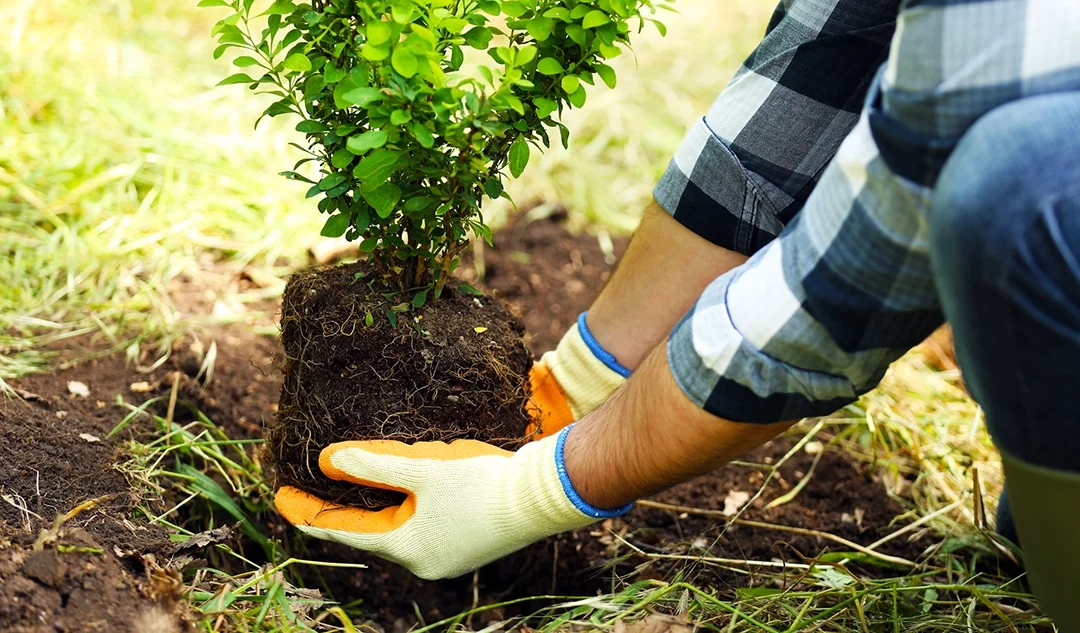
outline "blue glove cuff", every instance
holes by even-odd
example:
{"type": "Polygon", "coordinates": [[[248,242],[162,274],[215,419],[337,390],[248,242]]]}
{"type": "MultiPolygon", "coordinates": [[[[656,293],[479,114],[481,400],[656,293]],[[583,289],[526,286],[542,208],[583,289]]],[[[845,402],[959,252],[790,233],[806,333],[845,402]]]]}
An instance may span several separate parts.
{"type": "Polygon", "coordinates": [[[570,424],[559,433],[556,440],[555,462],[558,475],[564,491],[569,500],[579,511],[588,516],[597,519],[602,519],[618,517],[623,515],[630,511],[634,506],[632,502],[620,508],[607,510],[595,507],[583,500],[577,492],[572,483],[566,470],[564,458],[564,448],[566,437],[574,424],[570,424]]]}
{"type": "Polygon", "coordinates": [[[631,374],[631,370],[620,364],[613,355],[603,348],[593,336],[586,323],[586,312],[579,315],[577,322],[580,335],[590,350],[605,366],[614,371],[624,378],[628,378],[631,374]]]}

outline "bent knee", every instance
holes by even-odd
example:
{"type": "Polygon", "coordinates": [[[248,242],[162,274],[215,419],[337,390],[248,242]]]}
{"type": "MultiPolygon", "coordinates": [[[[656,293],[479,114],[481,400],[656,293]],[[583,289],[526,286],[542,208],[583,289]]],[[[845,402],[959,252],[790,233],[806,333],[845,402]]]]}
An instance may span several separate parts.
{"type": "Polygon", "coordinates": [[[1066,92],[1018,100],[992,110],[973,124],[957,145],[944,167],[937,182],[928,216],[932,250],[939,255],[947,249],[954,257],[937,258],[946,262],[960,256],[983,260],[996,254],[1003,254],[1025,236],[1023,228],[1045,209],[1047,202],[1075,189],[1080,176],[1080,92],[1066,92]]]}

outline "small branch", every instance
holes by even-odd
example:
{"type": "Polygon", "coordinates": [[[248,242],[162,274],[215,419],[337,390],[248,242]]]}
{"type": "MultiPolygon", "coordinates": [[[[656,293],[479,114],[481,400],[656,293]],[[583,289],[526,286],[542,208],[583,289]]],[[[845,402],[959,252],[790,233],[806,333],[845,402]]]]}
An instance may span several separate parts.
{"type": "MultiPolygon", "coordinates": [[[[877,552],[872,549],[858,544],[833,534],[819,530],[781,525],[743,519],[735,519],[727,522],[730,524],[756,528],[773,530],[817,537],[838,543],[866,555],[894,564],[911,567],[918,567],[919,565],[909,560],[877,552]]],[[[727,519],[727,515],[719,511],[699,509],[691,507],[668,504],[647,500],[637,501],[636,505],[671,511],[704,516],[711,516],[727,519]]]]}

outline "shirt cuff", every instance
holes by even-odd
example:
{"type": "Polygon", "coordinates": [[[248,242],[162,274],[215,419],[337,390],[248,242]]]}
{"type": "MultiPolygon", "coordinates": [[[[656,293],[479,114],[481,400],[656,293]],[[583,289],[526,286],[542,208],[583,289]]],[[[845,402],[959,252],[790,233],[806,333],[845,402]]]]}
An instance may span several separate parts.
{"type": "MultiPolygon", "coordinates": [[[[711,414],[734,422],[755,423],[772,423],[830,414],[857,399],[859,394],[846,376],[804,369],[783,360],[784,351],[799,349],[798,340],[792,341],[781,325],[764,350],[748,340],[733,321],[726,299],[731,285],[738,282],[740,270],[736,269],[719,278],[708,287],[691,310],[675,325],[667,344],[668,362],[674,379],[687,397],[711,414]]],[[[764,297],[760,304],[766,311],[770,303],[764,297]]]]}
{"type": "Polygon", "coordinates": [[[784,228],[772,206],[750,178],[746,169],[725,142],[711,130],[704,118],[699,118],[691,127],[653,192],[656,202],[682,224],[698,235],[721,247],[747,255],[752,255],[773,240],[784,228]]]}

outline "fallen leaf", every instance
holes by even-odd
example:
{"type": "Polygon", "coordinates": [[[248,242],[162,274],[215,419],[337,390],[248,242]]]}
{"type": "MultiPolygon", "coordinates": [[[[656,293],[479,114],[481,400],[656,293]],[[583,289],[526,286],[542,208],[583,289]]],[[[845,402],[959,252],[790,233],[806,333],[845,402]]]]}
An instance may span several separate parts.
{"type": "Polygon", "coordinates": [[[739,491],[730,491],[724,499],[724,508],[722,512],[725,516],[731,516],[737,513],[749,500],[751,495],[747,492],[739,491]]]}
{"type": "Polygon", "coordinates": [[[133,383],[129,386],[129,390],[133,393],[146,393],[152,391],[153,389],[149,382],[143,381],[133,383]]]}
{"type": "Polygon", "coordinates": [[[175,555],[185,550],[201,548],[224,541],[231,537],[233,531],[239,527],[241,523],[238,522],[233,525],[224,525],[218,528],[209,530],[193,535],[186,541],[176,544],[171,553],[175,555]]]}
{"type": "Polygon", "coordinates": [[[655,613],[651,613],[645,617],[636,621],[628,623],[622,620],[618,620],[614,628],[614,633],[692,633],[693,629],[685,615],[677,616],[655,613]]]}
{"type": "Polygon", "coordinates": [[[88,397],[90,394],[90,390],[86,384],[78,381],[69,381],[67,385],[70,393],[80,397],[88,397]]]}
{"type": "Polygon", "coordinates": [[[13,392],[19,397],[27,401],[42,401],[45,399],[43,397],[35,393],[27,391],[17,388],[12,388],[13,392]]]}
{"type": "Polygon", "coordinates": [[[475,327],[473,331],[479,334],[487,331],[489,329],[486,327],[475,327]]]}
{"type": "Polygon", "coordinates": [[[90,443],[100,442],[101,440],[100,438],[91,434],[87,433],[80,433],[79,436],[82,439],[90,443]]]}

